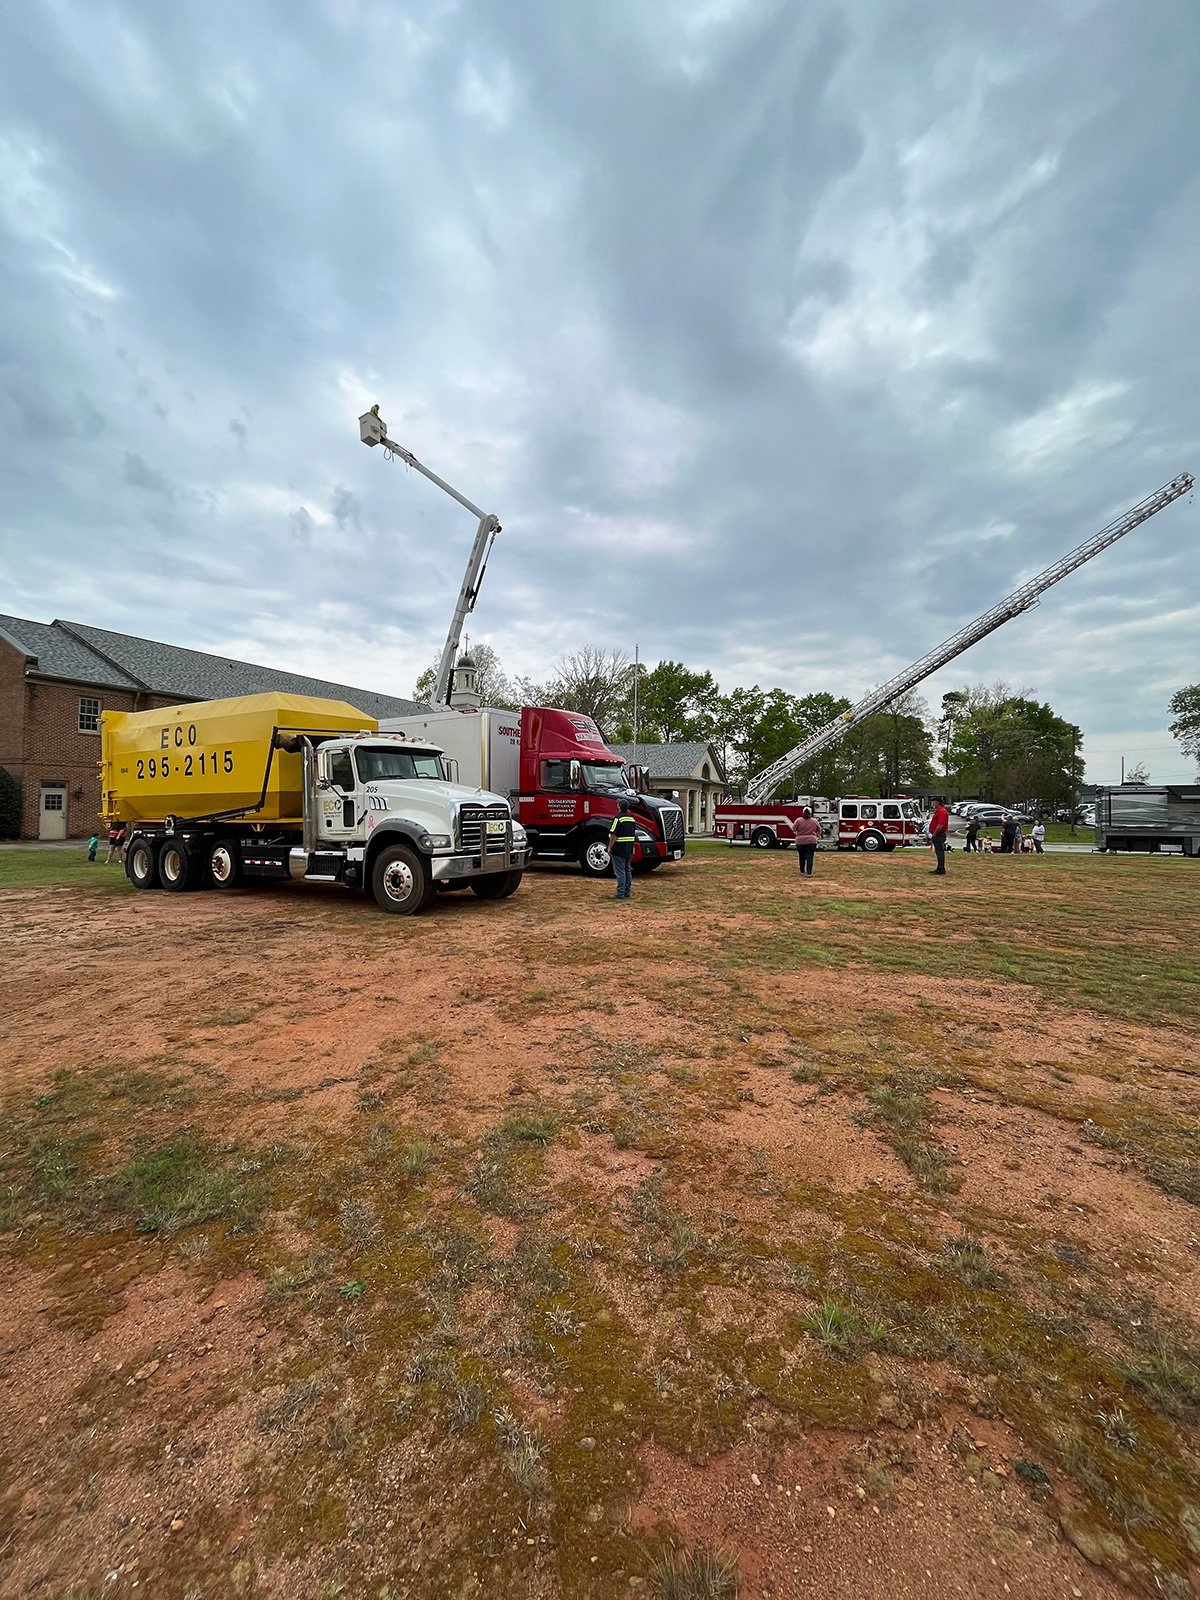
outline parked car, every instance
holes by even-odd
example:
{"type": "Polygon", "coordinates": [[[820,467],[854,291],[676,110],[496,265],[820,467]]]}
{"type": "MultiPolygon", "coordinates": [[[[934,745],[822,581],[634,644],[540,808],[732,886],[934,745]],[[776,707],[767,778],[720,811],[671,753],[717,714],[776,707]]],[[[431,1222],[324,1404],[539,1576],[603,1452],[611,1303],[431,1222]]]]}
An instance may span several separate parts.
{"type": "Polygon", "coordinates": [[[1031,824],[1033,819],[1027,814],[1007,807],[990,805],[976,806],[972,814],[973,819],[988,827],[1001,825],[1006,816],[1011,817],[1023,827],[1031,824]]]}

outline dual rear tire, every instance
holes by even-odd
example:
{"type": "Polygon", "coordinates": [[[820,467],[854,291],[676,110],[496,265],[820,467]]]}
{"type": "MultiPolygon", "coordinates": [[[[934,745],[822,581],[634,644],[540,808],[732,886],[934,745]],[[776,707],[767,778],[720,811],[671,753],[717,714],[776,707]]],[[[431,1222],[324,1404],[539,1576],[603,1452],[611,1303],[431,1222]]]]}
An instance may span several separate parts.
{"type": "Polygon", "coordinates": [[[237,841],[227,838],[216,841],[209,850],[201,840],[194,845],[181,838],[172,837],[162,840],[136,835],[126,850],[126,873],[134,887],[141,890],[161,889],[175,894],[204,887],[229,888],[241,883],[242,873],[237,841]]]}

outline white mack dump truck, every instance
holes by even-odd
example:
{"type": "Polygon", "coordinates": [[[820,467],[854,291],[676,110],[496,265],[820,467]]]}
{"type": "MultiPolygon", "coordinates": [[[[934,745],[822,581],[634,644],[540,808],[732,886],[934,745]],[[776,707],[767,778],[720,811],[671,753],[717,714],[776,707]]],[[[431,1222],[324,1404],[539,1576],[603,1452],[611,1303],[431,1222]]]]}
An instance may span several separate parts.
{"type": "Polygon", "coordinates": [[[449,782],[440,747],[428,740],[378,732],[376,721],[347,704],[294,695],[266,694],[102,716],[101,779],[105,820],[127,823],[126,871],[138,889],[225,889],[256,879],[297,879],[369,890],[384,911],[408,916],[422,911],[439,890],[470,887],[480,898],[506,898],[519,887],[528,854],[525,834],[503,796],[449,782]]]}

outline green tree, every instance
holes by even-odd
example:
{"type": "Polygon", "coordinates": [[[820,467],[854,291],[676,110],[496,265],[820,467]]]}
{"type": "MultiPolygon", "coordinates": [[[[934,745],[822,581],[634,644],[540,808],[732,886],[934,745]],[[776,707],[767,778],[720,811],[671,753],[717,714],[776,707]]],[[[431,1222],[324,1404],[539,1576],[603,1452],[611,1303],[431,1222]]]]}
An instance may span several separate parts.
{"type": "MultiPolygon", "coordinates": [[[[929,787],[933,781],[933,753],[927,706],[921,698],[910,693],[879,714],[865,719],[811,762],[799,767],[792,780],[792,792],[824,795],[831,798],[845,793],[887,794],[908,786],[929,787]]],[[[851,707],[849,701],[825,696],[807,697],[815,702],[813,727],[804,731],[815,731],[851,707]]]]}
{"type": "Polygon", "coordinates": [[[20,784],[6,769],[0,767],[0,838],[19,838],[21,833],[22,815],[22,796],[20,784]]]}
{"type": "Polygon", "coordinates": [[[667,660],[659,662],[651,671],[641,670],[638,683],[639,739],[657,742],[706,739],[710,736],[720,689],[709,671],[693,672],[681,663],[667,660]]]}
{"type": "Polygon", "coordinates": [[[1179,742],[1185,755],[1200,766],[1200,683],[1179,689],[1172,697],[1167,708],[1177,719],[1169,725],[1169,730],[1179,742]]]}
{"type": "Polygon", "coordinates": [[[1084,771],[1076,728],[1055,714],[1049,705],[1035,701],[1027,691],[1017,693],[1001,681],[991,686],[979,685],[962,689],[962,702],[944,752],[945,770],[958,794],[976,794],[999,803],[1037,808],[1068,802],[1084,771]]]}
{"type": "MultiPolygon", "coordinates": [[[[470,653],[476,664],[476,683],[483,705],[505,709],[516,709],[521,702],[516,696],[515,689],[504,673],[495,649],[486,642],[470,646],[470,653]]],[[[435,690],[441,653],[419,677],[414,687],[413,698],[423,703],[430,701],[435,690]]]]}

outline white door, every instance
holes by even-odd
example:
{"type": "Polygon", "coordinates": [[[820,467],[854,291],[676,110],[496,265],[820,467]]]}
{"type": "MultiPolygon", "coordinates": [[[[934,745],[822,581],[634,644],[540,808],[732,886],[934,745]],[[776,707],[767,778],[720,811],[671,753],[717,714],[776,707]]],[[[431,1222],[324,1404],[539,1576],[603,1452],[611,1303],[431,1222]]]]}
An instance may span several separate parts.
{"type": "Polygon", "coordinates": [[[41,788],[41,799],[39,821],[39,840],[61,840],[66,838],[67,826],[67,790],[65,785],[55,785],[43,784],[41,788]]]}

